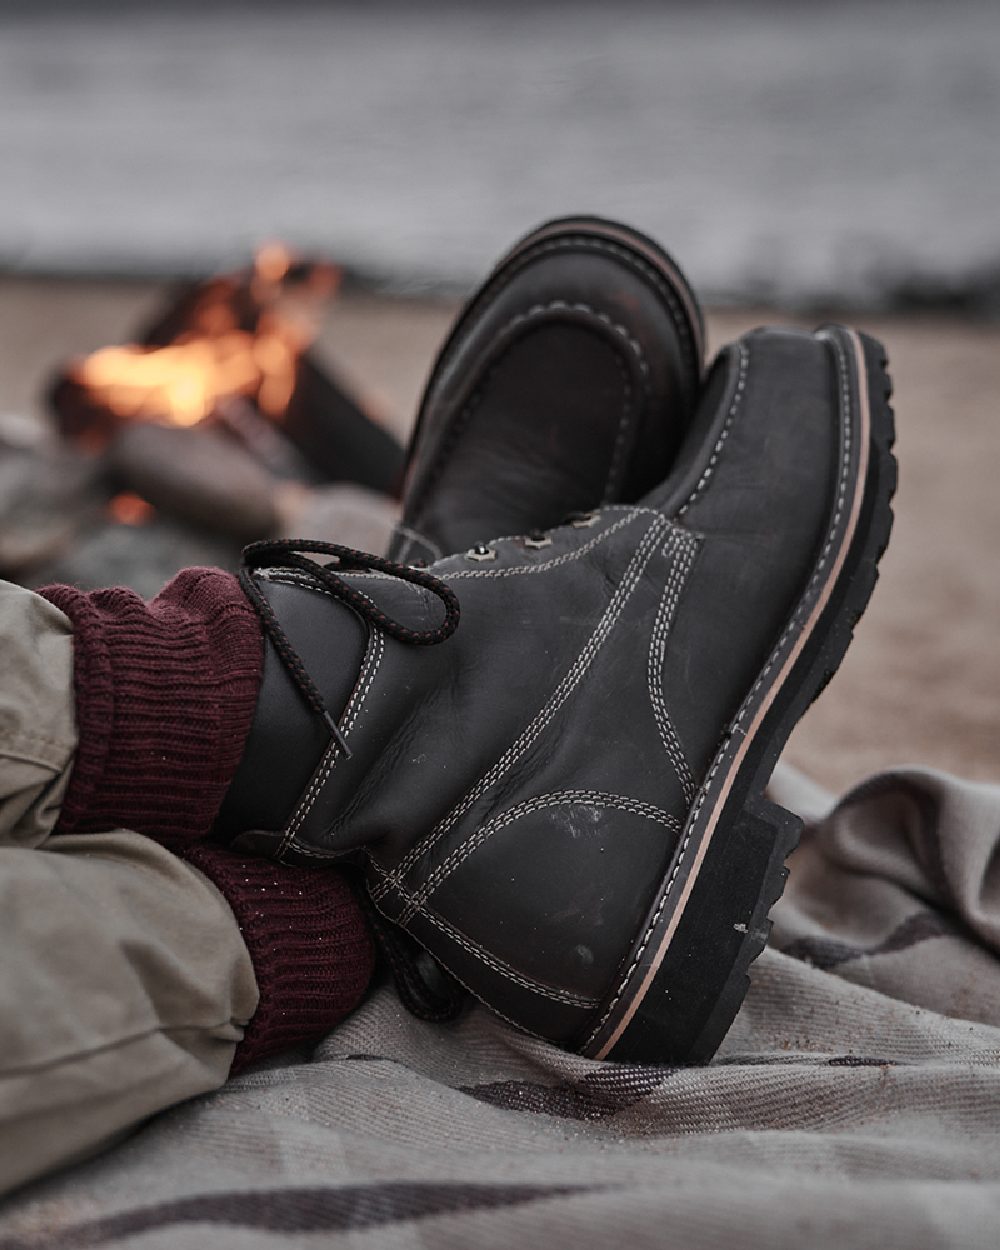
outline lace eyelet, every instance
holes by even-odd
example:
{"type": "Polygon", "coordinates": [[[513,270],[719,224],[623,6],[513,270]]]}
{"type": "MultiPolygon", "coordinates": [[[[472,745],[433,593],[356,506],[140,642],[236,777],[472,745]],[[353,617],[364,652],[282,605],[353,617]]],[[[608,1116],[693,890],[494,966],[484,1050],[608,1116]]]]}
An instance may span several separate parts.
{"type": "Polygon", "coordinates": [[[528,536],[523,539],[523,544],[526,548],[535,549],[541,549],[552,545],[552,538],[546,535],[540,535],[536,536],[528,536]]]}
{"type": "Polygon", "coordinates": [[[594,526],[599,519],[600,514],[596,511],[585,513],[581,513],[571,518],[570,523],[574,528],[588,528],[594,526]]]}
{"type": "Polygon", "coordinates": [[[465,553],[467,559],[483,562],[496,560],[497,556],[496,550],[484,544],[478,544],[465,553]]]}

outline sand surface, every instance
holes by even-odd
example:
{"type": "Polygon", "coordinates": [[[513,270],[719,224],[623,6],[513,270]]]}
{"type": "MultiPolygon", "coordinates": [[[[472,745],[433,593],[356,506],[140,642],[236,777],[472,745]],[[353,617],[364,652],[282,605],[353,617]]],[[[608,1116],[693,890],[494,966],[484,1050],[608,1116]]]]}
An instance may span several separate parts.
{"type": "MultiPolygon", "coordinates": [[[[1000,489],[1000,328],[952,319],[885,319],[859,323],[886,343],[895,380],[900,477],[895,529],[874,597],[841,671],[792,736],[785,757],[825,785],[838,790],[877,769],[903,764],[937,767],[982,780],[1000,780],[1000,489]]],[[[136,318],[155,305],[160,290],[154,286],[30,281],[0,279],[0,412],[31,410],[48,369],[67,356],[126,337],[136,318]]],[[[454,313],[454,305],[352,296],[340,300],[323,331],[322,353],[376,400],[388,423],[404,437],[430,360],[454,313]]],[[[784,320],[772,310],[710,314],[710,336],[715,346],[757,323],[784,320]]]]}

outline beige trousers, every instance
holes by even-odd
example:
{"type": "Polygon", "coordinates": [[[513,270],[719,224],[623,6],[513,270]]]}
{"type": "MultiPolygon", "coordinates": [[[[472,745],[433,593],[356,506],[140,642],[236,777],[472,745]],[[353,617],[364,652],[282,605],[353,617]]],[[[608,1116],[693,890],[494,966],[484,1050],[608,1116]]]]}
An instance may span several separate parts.
{"type": "Polygon", "coordinates": [[[0,580],[0,1192],[95,1151],[154,1112],[224,1083],[244,1025],[256,1009],[258,994],[252,965],[233,915],[222,896],[203,875],[144,836],[124,830],[94,835],[51,836],[75,748],[71,630],[67,618],[44,599],[0,580]]]}

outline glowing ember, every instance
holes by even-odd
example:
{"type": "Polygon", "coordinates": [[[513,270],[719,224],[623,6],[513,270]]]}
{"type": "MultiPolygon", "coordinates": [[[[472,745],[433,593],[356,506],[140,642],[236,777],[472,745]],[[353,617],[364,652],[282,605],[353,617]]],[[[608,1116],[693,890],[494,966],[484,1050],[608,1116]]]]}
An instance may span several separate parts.
{"type": "Polygon", "coordinates": [[[108,503],[108,513],[115,520],[123,524],[135,526],[144,524],[151,519],[154,513],[154,509],[148,502],[138,495],[131,492],[122,492],[113,497],[108,503]]]}
{"type": "Polygon", "coordinates": [[[194,303],[183,329],[165,346],[130,345],[104,348],[73,365],[69,375],[88,390],[91,399],[123,417],[151,419],[187,426],[205,419],[225,397],[240,396],[253,400],[264,413],[277,418],[286,410],[295,387],[297,360],[315,339],[323,303],[335,293],[341,273],[335,266],[323,264],[297,265],[293,256],[279,244],[267,244],[258,251],[252,273],[223,277],[207,284],[194,303]]]}

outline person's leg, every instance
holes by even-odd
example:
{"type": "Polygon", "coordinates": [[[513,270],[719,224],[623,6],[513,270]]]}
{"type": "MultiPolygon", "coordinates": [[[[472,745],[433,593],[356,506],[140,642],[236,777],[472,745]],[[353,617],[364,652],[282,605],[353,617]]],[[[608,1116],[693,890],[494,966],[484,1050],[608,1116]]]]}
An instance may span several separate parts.
{"type": "Polygon", "coordinates": [[[252,963],[233,914],[222,895],[202,874],[150,839],[126,830],[104,833],[53,837],[42,850],[0,848],[0,940],[5,951],[0,973],[0,1189],[6,1189],[96,1149],[155,1111],[224,1083],[244,1027],[254,1014],[259,996],[252,963]]]}
{"type": "Polygon", "coordinates": [[[197,870],[145,836],[125,831],[51,837],[77,744],[72,696],[73,655],[71,623],[56,607],[22,588],[0,583],[0,862],[0,1057],[0,1187],[6,1189],[93,1148],[159,1108],[223,1083],[244,1025],[253,1015],[258,996],[252,964],[233,913],[218,890],[197,870]]]}
{"type": "Polygon", "coordinates": [[[0,581],[0,794],[0,845],[32,847],[45,840],[57,819],[76,742],[72,705],[73,649],[71,627],[65,615],[43,599],[22,588],[0,581]]]}
{"type": "MultiPolygon", "coordinates": [[[[16,586],[0,587],[0,830],[0,1039],[0,1191],[99,1148],[153,1112],[222,1084],[233,1066],[323,1032],[359,999],[370,974],[371,947],[349,888],[339,874],[247,861],[206,843],[181,846],[183,859],[145,835],[123,830],[52,834],[77,750],[73,692],[73,638],[70,620],[50,603],[16,586]]],[[[121,645],[134,649],[119,618],[121,645]]]]}

